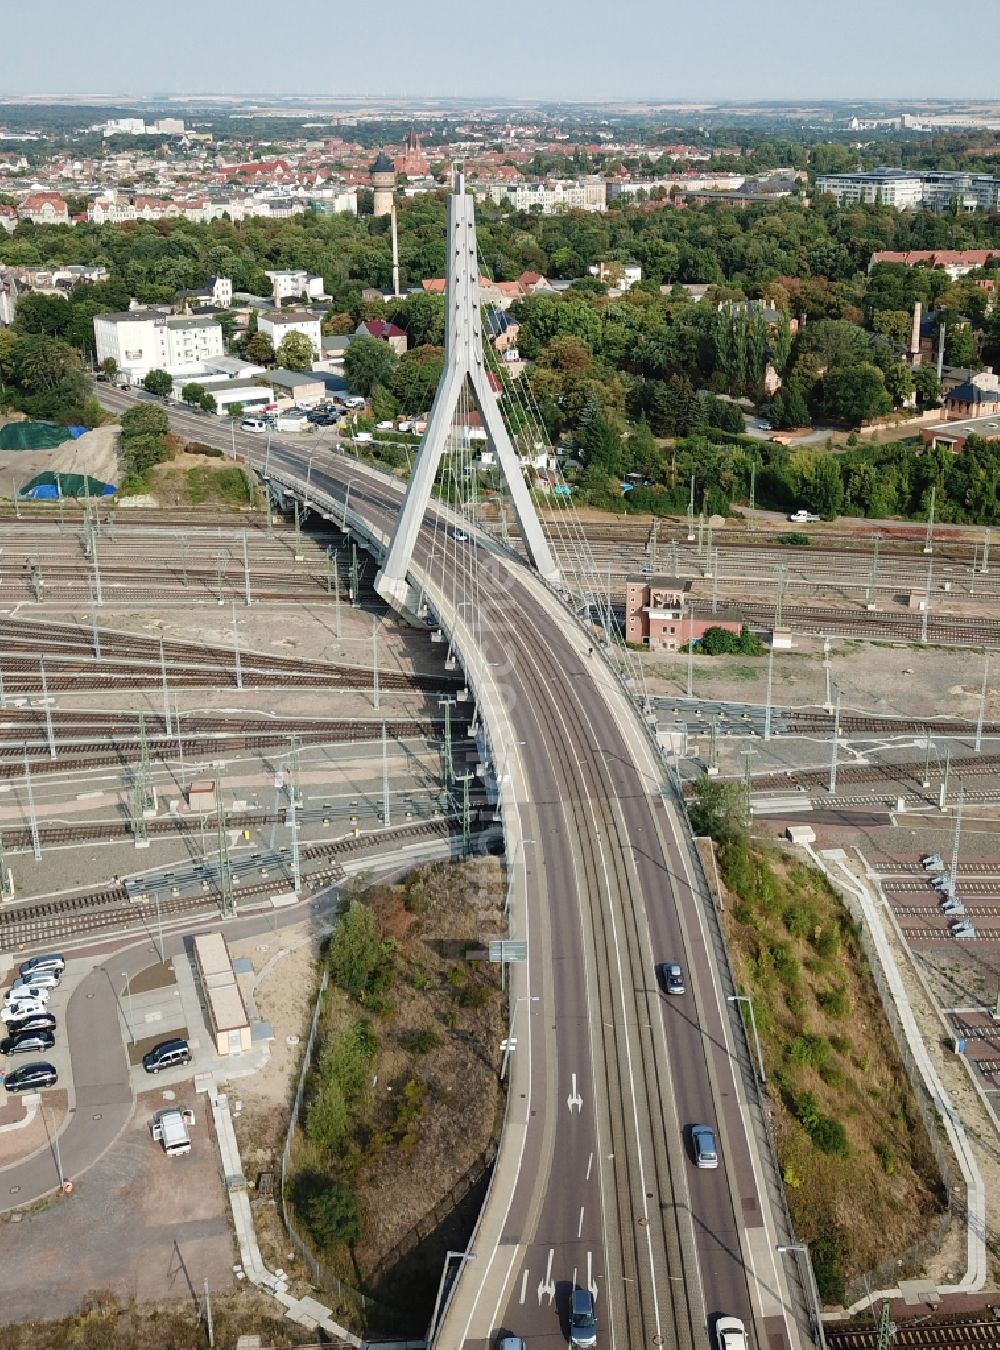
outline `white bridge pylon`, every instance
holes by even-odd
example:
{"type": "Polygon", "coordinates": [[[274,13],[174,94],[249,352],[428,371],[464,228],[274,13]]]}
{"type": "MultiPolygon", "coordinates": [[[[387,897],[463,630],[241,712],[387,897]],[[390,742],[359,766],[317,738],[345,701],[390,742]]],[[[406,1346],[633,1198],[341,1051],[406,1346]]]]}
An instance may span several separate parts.
{"type": "Polygon", "coordinates": [[[546,539],[485,367],[480,306],[478,254],[473,199],[465,193],[464,174],[457,170],[448,205],[448,257],[446,271],[446,311],[444,367],[387,556],[376,582],[377,592],[394,608],[413,611],[406,575],[443,453],[447,448],[450,429],[467,383],[481,417],[488,441],[499,462],[529,559],[546,581],[556,584],[560,574],[546,539]]]}

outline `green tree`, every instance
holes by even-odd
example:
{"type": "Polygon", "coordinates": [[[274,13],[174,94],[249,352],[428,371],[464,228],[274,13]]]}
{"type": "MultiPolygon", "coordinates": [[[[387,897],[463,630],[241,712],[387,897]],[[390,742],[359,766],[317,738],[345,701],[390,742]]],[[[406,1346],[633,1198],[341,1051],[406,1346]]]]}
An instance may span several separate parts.
{"type": "Polygon", "coordinates": [[[163,397],[169,396],[173,387],[173,380],[165,370],[155,369],[149,371],[142,380],[143,387],[150,393],[163,397]]]}
{"type": "Polygon", "coordinates": [[[840,511],[844,500],[844,490],[840,464],[836,456],[829,454],[820,456],[815,465],[812,487],[813,504],[815,511],[828,520],[834,519],[840,511]]]}
{"type": "Polygon", "coordinates": [[[321,1248],[331,1250],[339,1246],[354,1247],[359,1240],[361,1233],[360,1213],[355,1192],[348,1184],[341,1182],[331,1182],[307,1200],[303,1209],[303,1217],[310,1233],[321,1248]]]}
{"type": "Polygon", "coordinates": [[[280,367],[292,371],[302,372],[311,370],[315,356],[314,348],[310,339],[303,333],[291,331],[284,338],[274,354],[280,367]]]}
{"type": "Polygon", "coordinates": [[[234,402],[228,406],[228,415],[231,420],[236,421],[242,419],[244,412],[244,405],[240,402],[234,402]]]}
{"type": "Polygon", "coordinates": [[[243,345],[243,356],[249,362],[266,367],[272,365],[275,360],[275,350],[269,337],[259,329],[248,335],[243,345]]]}
{"type": "Polygon", "coordinates": [[[941,383],[938,378],[934,367],[930,365],[922,365],[915,368],[913,372],[913,381],[919,404],[923,407],[934,407],[940,404],[942,397],[941,383]]]}
{"type": "Polygon", "coordinates": [[[945,359],[947,364],[959,367],[977,369],[980,365],[979,353],[975,335],[969,325],[952,323],[946,330],[945,341],[945,359]]]}
{"type": "Polygon", "coordinates": [[[333,979],[354,1001],[363,1002],[368,995],[385,987],[391,977],[391,948],[382,937],[373,910],[354,899],[340,919],[330,946],[328,961],[333,979]]]}
{"type": "Polygon", "coordinates": [[[102,374],[112,380],[118,373],[119,368],[116,359],[112,357],[106,357],[100,364],[99,368],[102,374]]]}
{"type": "Polygon", "coordinates": [[[346,350],[344,359],[345,379],[352,392],[368,397],[376,384],[390,385],[397,365],[397,356],[388,343],[364,333],[353,338],[346,350]]]}
{"type": "Polygon", "coordinates": [[[181,392],[182,401],[191,406],[202,406],[206,393],[204,386],[196,382],[191,382],[184,385],[181,392]]]}
{"type": "Polygon", "coordinates": [[[409,414],[425,412],[430,408],[443,368],[443,348],[433,346],[423,346],[407,352],[400,359],[391,378],[391,391],[402,412],[409,414]]]}
{"type": "Polygon", "coordinates": [[[823,379],[821,385],[821,398],[823,409],[827,415],[853,426],[858,426],[892,411],[892,400],[887,390],[882,372],[874,366],[865,364],[848,366],[830,371],[823,379]]]}

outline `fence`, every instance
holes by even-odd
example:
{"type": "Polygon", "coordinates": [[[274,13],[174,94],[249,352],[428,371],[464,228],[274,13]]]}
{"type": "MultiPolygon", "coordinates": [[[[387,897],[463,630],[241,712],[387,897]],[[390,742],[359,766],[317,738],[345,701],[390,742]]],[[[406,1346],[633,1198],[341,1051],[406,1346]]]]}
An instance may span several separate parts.
{"type": "Polygon", "coordinates": [[[295,1249],[310,1271],[316,1285],[336,1295],[343,1306],[351,1308],[363,1323],[366,1309],[372,1301],[327,1270],[323,1264],[314,1254],[298,1230],[289,1207],[286,1192],[286,1182],[290,1171],[291,1153],[298,1126],[306,1084],[315,1051],[319,1024],[329,980],[329,970],[324,967],[303,1056],[301,1068],[282,1154],[280,1190],[281,1208],[283,1223],[295,1249]]]}

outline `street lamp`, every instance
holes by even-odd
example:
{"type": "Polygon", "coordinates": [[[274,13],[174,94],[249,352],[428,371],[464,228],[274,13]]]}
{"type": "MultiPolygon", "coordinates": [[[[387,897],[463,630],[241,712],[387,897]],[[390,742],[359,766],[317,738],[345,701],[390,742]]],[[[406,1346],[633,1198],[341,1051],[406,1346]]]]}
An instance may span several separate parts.
{"type": "Polygon", "coordinates": [[[66,1182],[61,1164],[61,1156],[55,1114],[54,1110],[50,1107],[43,1108],[48,1112],[51,1123],[52,1141],[53,1152],[58,1174],[60,1189],[64,1186],[66,1182]]]}
{"type": "Polygon", "coordinates": [[[761,1085],[766,1084],[766,1075],[753,1004],[751,996],[735,994],[727,996],[727,1000],[731,1003],[745,1004],[748,1008],[755,1046],[761,1085]]]}
{"type": "Polygon", "coordinates": [[[442,1296],[451,1262],[457,1259],[460,1265],[475,1259],[475,1252],[462,1252],[449,1250],[446,1254],[441,1278],[439,1285],[433,1313],[427,1336],[427,1344],[432,1346],[436,1334],[442,1296]]]}
{"type": "Polygon", "coordinates": [[[500,1072],[500,1081],[504,1080],[507,1072],[512,1046],[513,1033],[518,1005],[523,1002],[536,1002],[540,1000],[540,996],[521,995],[516,997],[511,1008],[508,1036],[504,1045],[504,1054],[500,1072]]]}
{"type": "Polygon", "coordinates": [[[122,972],[122,977],[123,981],[122,992],[127,996],[127,1015],[126,1019],[131,1042],[134,1046],[136,1042],[135,1030],[132,1013],[133,1013],[132,996],[130,986],[130,978],[128,972],[122,972]]]}
{"type": "Polygon", "coordinates": [[[821,1304],[808,1244],[804,1243],[777,1244],[776,1250],[780,1253],[794,1253],[804,1255],[810,1293],[813,1305],[817,1337],[820,1350],[826,1350],[825,1330],[823,1325],[821,1304]]]}

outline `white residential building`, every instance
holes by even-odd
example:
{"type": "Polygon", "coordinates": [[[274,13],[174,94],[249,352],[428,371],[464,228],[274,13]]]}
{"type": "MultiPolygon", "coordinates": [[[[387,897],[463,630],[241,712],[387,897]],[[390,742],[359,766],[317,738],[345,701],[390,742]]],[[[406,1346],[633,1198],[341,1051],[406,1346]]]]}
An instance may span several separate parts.
{"type": "Polygon", "coordinates": [[[318,299],[326,295],[322,276],[311,276],[307,271],[300,269],[286,269],[284,270],[269,270],[264,273],[271,281],[276,304],[287,298],[299,299],[305,296],[318,299]]]}
{"type": "Polygon", "coordinates": [[[816,180],[816,192],[832,195],[839,205],[880,204],[903,209],[925,209],[941,211],[954,207],[963,212],[972,212],[978,209],[995,210],[1000,203],[1000,181],[986,174],[955,171],[935,171],[911,172],[896,168],[880,167],[866,173],[819,175],[816,180]]]}
{"type": "Polygon", "coordinates": [[[215,320],[202,318],[174,318],[157,311],[137,310],[99,315],[94,318],[97,363],[109,358],[116,360],[119,371],[133,381],[140,381],[152,369],[161,369],[182,376],[186,371],[201,370],[203,361],[224,355],[222,328],[215,320]]]}
{"type": "Polygon", "coordinates": [[[489,200],[498,205],[507,205],[518,211],[534,211],[546,214],[572,209],[601,212],[607,208],[606,180],[599,178],[585,178],[576,181],[502,182],[486,182],[472,184],[472,191],[477,200],[489,200]]]}
{"type": "Polygon", "coordinates": [[[298,310],[266,311],[258,316],[258,329],[270,339],[276,351],[284,339],[290,332],[298,332],[307,336],[312,344],[316,359],[321,355],[321,328],[320,319],[306,311],[298,310]]]}

